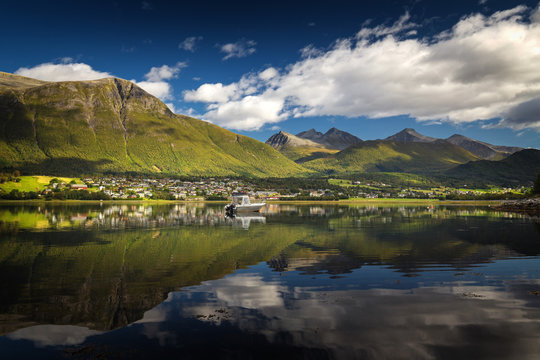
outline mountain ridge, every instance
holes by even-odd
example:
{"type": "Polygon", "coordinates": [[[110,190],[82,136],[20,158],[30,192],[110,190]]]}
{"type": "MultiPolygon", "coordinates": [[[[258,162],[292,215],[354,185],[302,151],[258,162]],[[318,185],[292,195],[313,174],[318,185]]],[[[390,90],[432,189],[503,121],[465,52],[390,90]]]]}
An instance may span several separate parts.
{"type": "MultiPolygon", "coordinates": [[[[446,139],[427,136],[422,134],[411,128],[404,128],[404,129],[383,139],[378,139],[381,141],[394,141],[400,143],[420,142],[424,143],[447,142],[454,144],[482,159],[491,160],[500,160],[518,151],[524,150],[522,147],[512,146],[495,145],[458,134],[454,134],[446,139]]],[[[332,149],[343,150],[352,145],[354,145],[363,141],[357,137],[351,134],[335,128],[328,130],[326,134],[319,132],[312,128],[312,129],[298,133],[295,137],[312,141],[322,145],[327,148],[332,149]],[[330,139],[333,133],[339,133],[338,140],[334,141],[342,146],[334,146],[324,139],[330,139]],[[349,141],[340,140],[344,137],[348,137],[349,141]]],[[[267,141],[268,142],[277,134],[273,134],[267,141]]],[[[295,146],[293,141],[288,147],[295,146]]],[[[281,148],[275,147],[279,150],[281,148]]],[[[299,144],[297,146],[303,146],[299,144]]]]}
{"type": "Polygon", "coordinates": [[[384,140],[368,140],[359,144],[351,146],[337,153],[302,162],[304,167],[327,174],[348,175],[364,172],[403,172],[419,174],[432,174],[448,170],[453,167],[471,161],[480,160],[475,155],[451,143],[441,141],[429,142],[400,142],[384,140]]]}
{"type": "Polygon", "coordinates": [[[352,145],[362,142],[361,139],[347,132],[338,129],[333,127],[324,134],[313,129],[296,134],[296,138],[297,137],[313,141],[322,145],[328,149],[337,150],[342,150],[352,145]]]}
{"type": "Polygon", "coordinates": [[[459,134],[455,134],[444,140],[448,141],[465,149],[486,160],[499,160],[516,152],[523,150],[523,148],[506,146],[494,145],[484,142],[467,137],[459,134]]]}

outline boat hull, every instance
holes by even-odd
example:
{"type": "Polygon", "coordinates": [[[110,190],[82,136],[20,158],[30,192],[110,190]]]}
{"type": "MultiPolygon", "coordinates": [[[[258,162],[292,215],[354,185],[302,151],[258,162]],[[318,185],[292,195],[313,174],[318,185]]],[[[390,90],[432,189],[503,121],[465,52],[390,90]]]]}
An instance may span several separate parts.
{"type": "Polygon", "coordinates": [[[255,204],[243,205],[237,205],[235,210],[238,212],[259,212],[261,208],[265,206],[265,203],[253,203],[255,204]]]}

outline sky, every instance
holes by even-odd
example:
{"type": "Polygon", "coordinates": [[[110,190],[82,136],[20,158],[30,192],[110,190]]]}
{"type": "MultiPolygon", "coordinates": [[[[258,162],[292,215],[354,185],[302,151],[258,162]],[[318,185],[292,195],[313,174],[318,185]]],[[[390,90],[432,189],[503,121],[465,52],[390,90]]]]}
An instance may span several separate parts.
{"type": "Polygon", "coordinates": [[[491,0],[446,2],[432,0],[384,1],[315,1],[157,1],[22,1],[3,1],[0,17],[0,70],[49,81],[87,80],[113,76],[133,81],[165,102],[174,112],[199,118],[262,141],[281,130],[295,134],[313,128],[324,133],[333,126],[366,140],[384,138],[406,128],[413,128],[424,135],[445,138],[457,133],[494,144],[540,148],[540,7],[538,1],[491,0]]]}

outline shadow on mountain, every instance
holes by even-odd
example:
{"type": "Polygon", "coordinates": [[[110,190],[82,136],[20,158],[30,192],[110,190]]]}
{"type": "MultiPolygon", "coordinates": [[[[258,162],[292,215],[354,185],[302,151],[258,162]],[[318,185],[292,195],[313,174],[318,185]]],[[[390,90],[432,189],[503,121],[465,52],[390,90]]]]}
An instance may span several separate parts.
{"type": "Polygon", "coordinates": [[[113,161],[107,159],[93,160],[89,160],[73,157],[65,157],[61,158],[48,159],[38,163],[30,163],[24,164],[19,167],[22,172],[27,173],[41,173],[52,174],[60,176],[80,176],[80,174],[97,173],[103,172],[106,166],[113,164],[113,161]]]}
{"type": "Polygon", "coordinates": [[[307,156],[295,160],[296,163],[300,164],[313,160],[321,158],[330,157],[331,155],[330,153],[326,152],[314,152],[307,156]]]}
{"type": "Polygon", "coordinates": [[[446,175],[454,178],[466,180],[470,182],[475,181],[481,181],[485,183],[493,183],[510,186],[514,186],[526,182],[532,184],[537,175],[540,171],[540,150],[532,149],[526,149],[515,153],[500,161],[482,160],[459,165],[447,171],[446,175]]]}

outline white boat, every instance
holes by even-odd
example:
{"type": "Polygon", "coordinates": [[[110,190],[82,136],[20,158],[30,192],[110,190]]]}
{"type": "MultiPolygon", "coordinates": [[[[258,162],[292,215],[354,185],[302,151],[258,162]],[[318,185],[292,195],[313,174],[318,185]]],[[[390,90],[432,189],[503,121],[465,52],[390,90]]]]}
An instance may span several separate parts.
{"type": "Polygon", "coordinates": [[[245,212],[258,212],[262,207],[266,205],[264,202],[260,203],[251,203],[249,196],[244,194],[233,194],[231,204],[225,206],[226,213],[245,212]]]}

